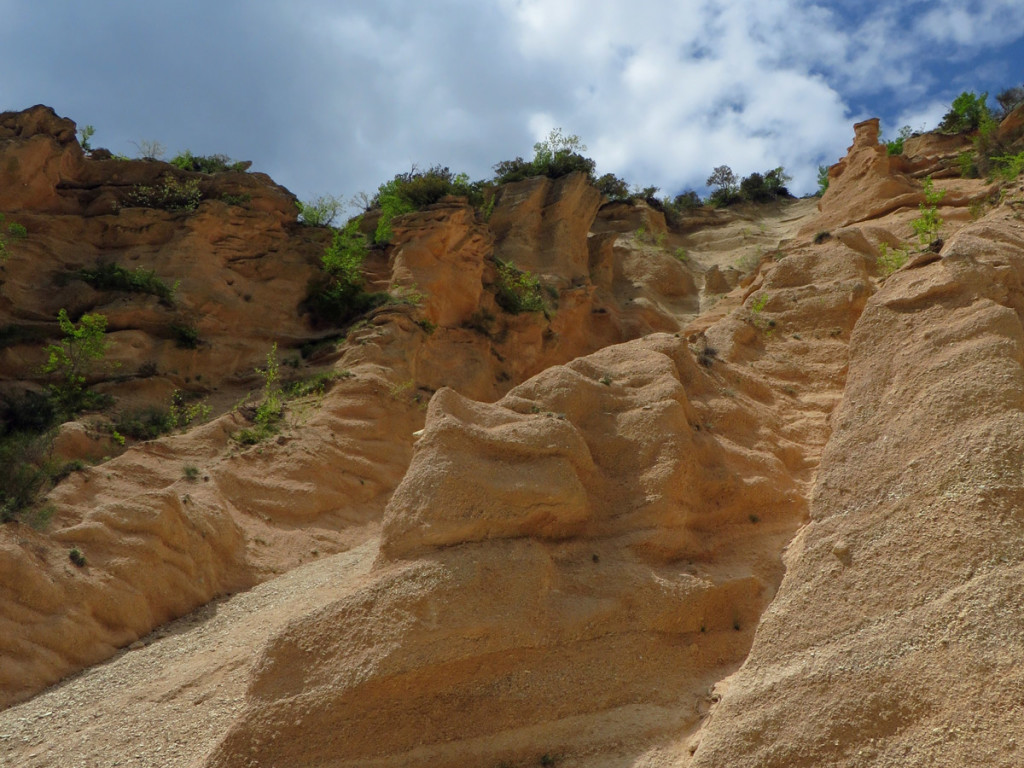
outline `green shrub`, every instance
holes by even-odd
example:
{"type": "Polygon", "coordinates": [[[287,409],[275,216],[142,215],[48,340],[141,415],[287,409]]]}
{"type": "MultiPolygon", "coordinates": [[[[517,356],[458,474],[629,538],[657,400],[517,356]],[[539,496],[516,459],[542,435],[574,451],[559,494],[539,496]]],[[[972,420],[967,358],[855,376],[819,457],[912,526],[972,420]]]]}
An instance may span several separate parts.
{"type": "Polygon", "coordinates": [[[755,172],[744,178],[739,184],[739,197],[749,202],[762,203],[774,201],[781,197],[788,197],[789,193],[786,184],[793,179],[784,172],[784,168],[780,166],[768,171],[763,174],[755,172]]]}
{"type": "Polygon", "coordinates": [[[119,434],[137,440],[149,440],[154,439],[170,431],[168,412],[154,407],[137,410],[123,412],[117,415],[114,424],[115,429],[119,434]]]}
{"type": "Polygon", "coordinates": [[[822,196],[827,191],[829,184],[829,166],[825,165],[818,165],[817,178],[818,189],[817,196],[822,196]]]}
{"type": "Polygon", "coordinates": [[[86,125],[78,130],[79,142],[82,149],[86,152],[92,152],[91,139],[95,132],[95,127],[92,125],[86,125]]]}
{"type": "Polygon", "coordinates": [[[197,349],[200,345],[200,341],[199,332],[196,326],[186,323],[172,323],[167,327],[178,348],[187,349],[197,349]]]}
{"type": "Polygon", "coordinates": [[[27,231],[24,226],[16,222],[12,222],[4,226],[5,216],[0,212],[0,263],[3,263],[8,257],[9,253],[8,249],[11,243],[27,238],[27,231]]]}
{"type": "Polygon", "coordinates": [[[213,174],[227,171],[244,172],[250,167],[251,163],[247,161],[236,161],[223,154],[216,154],[208,156],[195,156],[188,149],[171,159],[170,164],[185,171],[213,174]]]}
{"type": "Polygon", "coordinates": [[[148,294],[158,297],[166,306],[172,306],[177,285],[169,286],[156,276],[156,272],[139,267],[131,271],[113,263],[102,263],[93,268],[84,268],[70,273],[70,277],[82,280],[98,290],[119,291],[148,294]]]}
{"type": "Polygon", "coordinates": [[[332,195],[321,195],[307,202],[298,201],[299,217],[304,225],[317,227],[330,227],[346,206],[342,200],[332,195]]]}
{"type": "Polygon", "coordinates": [[[69,552],[69,559],[72,564],[79,568],[84,568],[87,564],[87,560],[84,554],[76,547],[71,549],[69,552]]]}
{"type": "Polygon", "coordinates": [[[197,480],[199,476],[199,469],[193,465],[184,465],[182,470],[183,476],[187,481],[193,482],[197,480]]]}
{"type": "Polygon", "coordinates": [[[313,281],[303,307],[308,310],[317,324],[341,325],[383,302],[387,297],[368,293],[363,290],[364,281],[362,269],[368,250],[366,239],[359,231],[361,217],[355,217],[335,233],[321,260],[324,275],[313,281]]]}
{"type": "Polygon", "coordinates": [[[974,152],[966,151],[958,154],[957,161],[961,178],[977,178],[978,174],[978,169],[975,161],[974,152]]]}
{"type": "Polygon", "coordinates": [[[877,260],[877,264],[882,275],[889,276],[905,264],[908,259],[908,250],[895,248],[890,251],[889,246],[885,243],[879,243],[879,249],[880,254],[877,260]]]}
{"type": "Polygon", "coordinates": [[[173,177],[167,177],[161,186],[137,186],[126,194],[125,207],[146,207],[178,212],[183,211],[189,212],[197,209],[202,199],[202,195],[197,179],[178,180],[173,177]]]}
{"type": "Polygon", "coordinates": [[[249,193],[243,193],[238,195],[226,194],[221,195],[220,200],[230,206],[235,206],[244,207],[251,203],[252,199],[252,195],[249,193]]]}
{"type": "Polygon", "coordinates": [[[904,150],[904,144],[906,139],[911,137],[913,131],[908,124],[899,129],[898,135],[896,139],[889,141],[885,141],[888,156],[895,156],[902,155],[904,150]]]}
{"type": "Polygon", "coordinates": [[[919,205],[920,216],[911,222],[911,226],[923,246],[930,243],[937,237],[943,221],[937,212],[937,205],[943,198],[946,190],[935,190],[930,175],[923,180],[925,202],[919,205]]]}
{"type": "Polygon", "coordinates": [[[57,377],[50,387],[52,397],[61,414],[70,417],[82,410],[98,405],[98,400],[86,388],[87,376],[96,367],[96,363],[104,357],[107,347],[105,335],[107,320],[103,314],[83,314],[78,324],[72,323],[65,309],[61,309],[58,315],[58,322],[65,338],[56,344],[46,346],[47,359],[40,372],[57,377]]]}
{"type": "Polygon", "coordinates": [[[264,382],[262,399],[254,414],[255,427],[241,430],[233,436],[238,442],[248,445],[259,443],[276,432],[283,415],[283,393],[279,381],[279,363],[277,357],[277,346],[275,342],[267,356],[265,368],[257,368],[256,372],[263,378],[264,382]]]}
{"type": "Polygon", "coordinates": [[[1014,181],[1024,170],[1024,151],[1015,155],[1005,155],[995,156],[991,158],[991,173],[993,177],[997,177],[1005,181],[1014,181]]]}
{"type": "Polygon", "coordinates": [[[313,395],[323,395],[335,381],[351,377],[352,373],[346,372],[326,371],[317,373],[307,378],[292,382],[286,388],[285,393],[288,398],[298,398],[313,395]]]}
{"type": "Polygon", "coordinates": [[[607,173],[595,180],[594,185],[601,193],[612,201],[620,202],[624,202],[631,199],[630,189],[626,181],[610,173],[607,173]]]}
{"type": "Polygon", "coordinates": [[[729,166],[723,165],[715,168],[704,183],[713,189],[708,199],[709,204],[718,207],[724,207],[740,200],[739,191],[739,183],[735,174],[729,166]]]}
{"type": "Polygon", "coordinates": [[[389,243],[393,235],[391,224],[396,217],[426,207],[449,195],[466,197],[470,204],[481,208],[485,203],[485,184],[481,182],[471,182],[465,173],[455,174],[448,168],[439,165],[422,172],[414,167],[410,172],[397,174],[393,179],[381,185],[370,205],[381,212],[374,238],[375,243],[389,243]]]}
{"type": "Polygon", "coordinates": [[[593,180],[596,165],[594,161],[582,155],[588,149],[577,135],[565,135],[560,127],[551,131],[547,139],[534,144],[534,158],[529,162],[520,157],[510,161],[503,161],[494,166],[496,183],[502,184],[539,176],[545,176],[549,178],[560,178],[574,172],[585,173],[589,179],[593,180]]]}
{"type": "Polygon", "coordinates": [[[514,314],[544,311],[545,307],[542,296],[539,280],[529,272],[520,270],[510,263],[496,260],[496,301],[498,305],[508,312],[514,314]]]}
{"type": "Polygon", "coordinates": [[[952,134],[968,132],[978,129],[986,118],[991,120],[991,115],[986,104],[988,94],[983,92],[980,96],[972,92],[965,91],[953,100],[950,110],[944,115],[938,129],[943,132],[952,134]]]}

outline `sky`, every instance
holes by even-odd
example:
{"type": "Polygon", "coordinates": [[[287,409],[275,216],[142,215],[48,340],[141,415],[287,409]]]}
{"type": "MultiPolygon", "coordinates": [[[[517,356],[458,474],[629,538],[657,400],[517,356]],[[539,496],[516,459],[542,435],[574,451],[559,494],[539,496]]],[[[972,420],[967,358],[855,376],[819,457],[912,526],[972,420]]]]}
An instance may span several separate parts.
{"type": "Polygon", "coordinates": [[[519,156],[532,158],[532,146],[556,127],[581,138],[600,173],[615,173],[635,186],[656,186],[668,197],[690,188],[703,192],[710,170],[725,163],[741,176],[782,165],[793,178],[790,189],[800,195],[815,191],[818,166],[840,160],[853,138],[853,122],[881,117],[883,136],[895,137],[901,125],[933,129],[961,90],[996,93],[1024,82],[1024,2],[1020,0],[894,0],[883,7],[857,0],[193,0],[107,0],[100,4],[69,0],[0,0],[0,112],[44,103],[79,124],[95,126],[92,145],[135,157],[142,141],[160,141],[171,156],[183,150],[247,160],[305,201],[326,193],[346,199],[411,169],[445,165],[474,179],[493,176],[493,164],[519,156]]]}

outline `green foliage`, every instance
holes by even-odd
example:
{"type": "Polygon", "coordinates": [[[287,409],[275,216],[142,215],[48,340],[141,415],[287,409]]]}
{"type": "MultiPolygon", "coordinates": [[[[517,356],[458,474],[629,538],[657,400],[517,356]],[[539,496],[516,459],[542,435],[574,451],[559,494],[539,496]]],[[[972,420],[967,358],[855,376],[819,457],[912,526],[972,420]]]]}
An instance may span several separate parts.
{"type": "Polygon", "coordinates": [[[784,168],[780,166],[763,173],[753,173],[742,180],[739,187],[739,195],[742,199],[750,202],[759,203],[771,202],[781,197],[788,197],[789,193],[786,184],[793,179],[784,172],[784,168]]]}
{"type": "Polygon", "coordinates": [[[55,376],[57,380],[49,388],[59,409],[64,415],[71,416],[83,409],[95,406],[96,400],[86,388],[87,376],[95,367],[96,362],[104,357],[107,347],[105,335],[107,320],[103,314],[84,314],[78,324],[71,322],[65,309],[61,309],[58,315],[58,321],[65,338],[60,342],[46,347],[47,360],[42,367],[42,373],[55,376]]]}
{"type": "Polygon", "coordinates": [[[185,480],[192,482],[196,481],[199,477],[200,473],[198,467],[188,464],[183,466],[182,473],[185,480]]]}
{"type": "Polygon", "coordinates": [[[95,132],[95,127],[92,125],[86,125],[78,130],[79,142],[82,149],[87,152],[91,152],[93,148],[91,145],[91,139],[95,132]]]}
{"type": "Polygon", "coordinates": [[[718,207],[723,207],[739,200],[739,183],[735,174],[729,166],[723,165],[715,168],[704,183],[708,186],[714,188],[707,201],[712,205],[718,207]]]}
{"type": "Polygon", "coordinates": [[[978,169],[974,157],[974,153],[969,151],[958,153],[957,161],[961,178],[976,178],[978,175],[978,169]]]}
{"type": "Polygon", "coordinates": [[[399,183],[393,180],[384,184],[379,188],[376,200],[381,213],[378,222],[374,236],[374,243],[384,244],[389,243],[393,236],[392,221],[397,217],[416,210],[415,206],[401,194],[399,183]]]}
{"type": "Polygon", "coordinates": [[[52,442],[52,435],[41,435],[22,432],[3,435],[0,439],[0,524],[22,519],[44,490],[48,489],[50,480],[49,453],[52,442]]]}
{"type": "Polygon", "coordinates": [[[1024,151],[1015,155],[1003,155],[992,157],[991,160],[992,164],[991,169],[992,175],[1006,181],[1014,181],[1024,170],[1024,151]]]}
{"type": "Polygon", "coordinates": [[[9,252],[8,253],[9,244],[27,238],[27,231],[24,226],[16,222],[12,222],[4,226],[5,218],[4,214],[0,213],[0,265],[8,258],[9,252]]]}
{"type": "Polygon", "coordinates": [[[167,177],[161,186],[137,186],[126,194],[125,207],[143,207],[154,208],[171,211],[193,211],[197,209],[202,199],[202,194],[197,179],[178,180],[173,177],[167,177]]]}
{"type": "Polygon", "coordinates": [[[189,402],[189,394],[176,389],[171,396],[170,405],[166,408],[152,407],[121,412],[115,418],[113,425],[115,433],[137,440],[150,440],[205,420],[210,416],[211,408],[204,402],[189,402]]]}
{"type": "Polygon", "coordinates": [[[280,421],[283,415],[283,393],[279,381],[279,363],[277,357],[277,344],[274,343],[266,359],[266,367],[254,369],[264,380],[262,400],[255,410],[254,419],[255,427],[241,430],[234,436],[238,442],[248,445],[257,444],[277,432],[280,421]]]}
{"type": "Polygon", "coordinates": [[[500,184],[517,181],[537,176],[546,176],[550,178],[560,178],[574,172],[585,173],[589,179],[593,180],[596,165],[594,161],[582,155],[587,149],[578,135],[565,135],[560,127],[550,131],[547,139],[534,144],[534,158],[529,162],[518,156],[515,160],[499,162],[494,168],[496,174],[495,181],[500,184]]]}
{"type": "Polygon", "coordinates": [[[353,375],[349,372],[323,371],[315,374],[307,378],[289,383],[285,391],[286,396],[290,399],[299,398],[313,395],[322,396],[334,382],[342,379],[349,378],[353,375]]]}
{"type": "Polygon", "coordinates": [[[118,414],[114,423],[115,430],[120,434],[136,440],[149,440],[154,439],[170,431],[167,411],[152,407],[143,409],[123,412],[118,414]]]}
{"type": "Polygon", "coordinates": [[[304,225],[317,227],[326,227],[333,226],[334,222],[346,206],[342,200],[332,195],[320,195],[307,202],[298,200],[299,216],[304,225]]]}
{"type": "Polygon", "coordinates": [[[930,176],[925,178],[923,182],[925,202],[919,205],[920,216],[911,222],[911,226],[923,246],[930,243],[937,237],[943,221],[937,212],[937,205],[943,198],[946,190],[935,190],[930,176]]]}
{"type": "Polygon", "coordinates": [[[252,197],[250,193],[243,193],[238,195],[226,194],[222,194],[220,200],[224,203],[231,206],[239,206],[244,207],[251,203],[252,197]]]}
{"type": "Polygon", "coordinates": [[[612,201],[623,202],[630,200],[631,196],[629,187],[626,181],[610,173],[603,175],[594,181],[594,185],[601,193],[612,201]]]}
{"type": "Polygon", "coordinates": [[[200,345],[200,341],[199,332],[196,326],[186,323],[172,323],[167,327],[178,348],[187,349],[197,349],[200,345]]]}
{"type": "Polygon", "coordinates": [[[742,201],[758,203],[770,202],[782,197],[788,197],[789,193],[786,185],[791,179],[781,166],[762,173],[754,172],[740,181],[729,166],[722,165],[715,168],[704,183],[714,189],[708,199],[709,204],[718,207],[724,207],[742,201]]]}
{"type": "Polygon", "coordinates": [[[943,132],[952,134],[968,132],[978,129],[985,119],[993,119],[986,104],[988,92],[978,95],[973,92],[964,91],[953,101],[950,110],[944,115],[938,129],[943,132]]]}
{"type": "Polygon", "coordinates": [[[529,272],[520,270],[510,263],[496,260],[496,301],[498,305],[508,312],[515,314],[526,312],[539,312],[545,309],[540,287],[539,280],[529,272]]]}
{"type": "Polygon", "coordinates": [[[342,325],[381,303],[386,297],[368,293],[363,290],[364,281],[362,269],[368,250],[366,239],[359,231],[361,217],[355,217],[342,228],[335,232],[331,244],[322,256],[323,275],[312,283],[304,307],[310,312],[315,323],[319,324],[342,325]]]}
{"type": "Polygon", "coordinates": [[[69,552],[69,559],[72,564],[79,568],[84,568],[87,564],[87,560],[84,554],[76,547],[71,549],[69,552]]]}
{"type": "Polygon", "coordinates": [[[213,174],[227,171],[244,172],[250,167],[251,163],[246,161],[236,161],[226,155],[220,154],[205,156],[195,156],[188,149],[173,158],[169,163],[182,170],[193,172],[199,172],[207,174],[213,174]]]}
{"type": "Polygon", "coordinates": [[[895,248],[891,250],[886,243],[880,243],[879,248],[880,254],[877,260],[877,264],[883,277],[889,276],[907,262],[908,258],[908,250],[895,248]]]}
{"type": "Polygon", "coordinates": [[[119,291],[153,295],[159,298],[164,305],[172,306],[177,285],[169,286],[156,276],[155,271],[138,267],[134,270],[130,271],[114,263],[102,263],[93,268],[84,268],[71,273],[71,277],[80,279],[98,290],[119,291]]]}
{"type": "Polygon", "coordinates": [[[371,203],[371,207],[380,209],[381,214],[374,238],[375,243],[389,243],[393,235],[391,224],[394,218],[403,214],[418,210],[435,203],[449,195],[466,197],[473,206],[485,205],[485,184],[481,182],[471,182],[465,173],[455,174],[448,167],[437,165],[423,172],[415,168],[408,172],[397,174],[393,179],[381,185],[371,203]]]}
{"type": "Polygon", "coordinates": [[[817,171],[817,179],[818,189],[817,196],[822,196],[827,191],[829,184],[829,166],[825,165],[819,165],[817,171]]]}
{"type": "Polygon", "coordinates": [[[888,156],[893,156],[902,155],[904,150],[904,144],[906,139],[911,137],[912,131],[909,125],[905,125],[900,128],[896,139],[889,141],[885,141],[888,156]]]}

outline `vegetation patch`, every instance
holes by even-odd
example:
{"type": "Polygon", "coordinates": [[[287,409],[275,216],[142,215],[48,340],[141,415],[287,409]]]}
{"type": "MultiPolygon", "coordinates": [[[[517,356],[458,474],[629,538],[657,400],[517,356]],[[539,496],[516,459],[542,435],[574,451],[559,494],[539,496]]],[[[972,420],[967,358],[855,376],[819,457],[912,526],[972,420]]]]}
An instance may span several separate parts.
{"type": "Polygon", "coordinates": [[[5,223],[5,218],[4,214],[0,213],[0,263],[2,263],[9,257],[9,246],[13,243],[27,238],[27,231],[24,226],[16,222],[5,223]]]}
{"type": "Polygon", "coordinates": [[[297,200],[296,204],[299,209],[299,217],[302,223],[308,226],[321,227],[333,226],[334,222],[344,209],[345,205],[343,201],[332,195],[321,195],[307,202],[297,200]]]}
{"type": "Polygon", "coordinates": [[[155,271],[138,267],[132,271],[113,263],[104,263],[92,268],[85,268],[69,273],[68,278],[82,280],[97,290],[131,292],[154,295],[166,306],[172,306],[179,282],[169,286],[157,276],[155,271]]]}
{"type": "Polygon", "coordinates": [[[190,212],[197,209],[202,199],[202,195],[197,179],[178,180],[173,177],[167,177],[161,186],[137,186],[127,193],[124,203],[125,207],[143,207],[159,209],[176,212],[190,212]]]}
{"type": "Polygon", "coordinates": [[[888,244],[884,243],[879,243],[879,255],[877,262],[880,271],[883,277],[887,277],[903,266],[908,261],[908,250],[904,248],[894,248],[890,250],[888,244]]]}
{"type": "Polygon", "coordinates": [[[49,387],[51,395],[60,415],[70,418],[81,411],[102,407],[105,399],[85,387],[88,375],[94,371],[106,353],[107,343],[105,336],[107,320],[103,314],[84,314],[76,324],[71,321],[65,309],[61,309],[58,315],[58,322],[64,335],[64,340],[46,347],[47,360],[40,370],[54,379],[49,387]]]}
{"type": "Polygon", "coordinates": [[[512,314],[518,314],[524,312],[541,312],[545,310],[540,284],[538,279],[528,271],[520,270],[510,263],[496,260],[496,267],[495,298],[498,305],[506,311],[512,314]]]}
{"type": "Polygon", "coordinates": [[[223,154],[217,154],[206,156],[193,155],[188,149],[176,156],[170,161],[171,165],[186,171],[212,174],[230,171],[237,172],[244,172],[250,167],[251,163],[247,161],[236,161],[223,154]]]}
{"type": "Polygon", "coordinates": [[[177,347],[184,349],[197,349],[200,345],[200,339],[199,332],[196,326],[191,324],[182,322],[183,323],[171,323],[168,327],[169,332],[174,340],[177,347]]]}
{"type": "Polygon", "coordinates": [[[385,301],[386,297],[379,294],[370,294],[363,290],[364,281],[362,269],[368,250],[366,239],[359,231],[360,217],[355,217],[335,233],[331,243],[321,258],[322,276],[313,281],[303,307],[310,313],[315,324],[324,325],[342,325],[385,301]]]}

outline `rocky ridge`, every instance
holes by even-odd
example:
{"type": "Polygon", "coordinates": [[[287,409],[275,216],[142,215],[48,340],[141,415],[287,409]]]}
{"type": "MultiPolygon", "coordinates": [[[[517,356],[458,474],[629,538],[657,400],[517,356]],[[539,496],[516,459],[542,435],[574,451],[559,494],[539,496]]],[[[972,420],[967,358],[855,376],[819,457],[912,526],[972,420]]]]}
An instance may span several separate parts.
{"type": "MultiPolygon", "coordinates": [[[[419,305],[387,304],[320,364],[352,373],[298,414],[274,444],[239,450],[228,437],[244,417],[231,412],[184,434],[142,444],[61,484],[50,496],[59,511],[48,534],[10,525],[3,530],[3,692],[11,703],[216,597],[289,572],[233,599],[265,610],[261,626],[196,614],[100,667],[0,714],[0,755],[21,765],[105,765],[143,729],[155,736],[120,764],[155,765],[157,745],[188,765],[584,765],[907,765],[946,760],[1015,765],[1018,718],[964,720],[960,706],[988,712],[1011,701],[1020,654],[1014,599],[1020,480],[1012,456],[1020,394],[1020,185],[1006,187],[998,201],[987,183],[943,176],[962,146],[921,138],[900,158],[887,158],[874,122],[860,125],[817,210],[801,201],[762,214],[740,211],[670,233],[654,209],[604,206],[580,176],[522,181],[505,188],[488,222],[456,199],[404,218],[375,279],[398,296],[423,292],[419,305]],[[943,189],[944,244],[886,278],[877,270],[878,245],[908,242],[926,173],[943,189]],[[495,256],[538,274],[557,305],[550,317],[502,314],[490,292],[495,256]],[[110,739],[78,739],[73,756],[60,740],[89,717],[88,693],[112,679],[134,720],[110,739]],[[724,267],[747,237],[762,262],[741,281],[724,267]],[[639,224],[690,254],[685,264],[636,233],[639,224]],[[183,461],[199,462],[207,480],[192,484],[180,476],[183,461]],[[87,570],[66,564],[69,545],[89,553],[87,570]],[[186,653],[158,682],[151,664],[186,653]],[[948,684],[952,667],[969,670],[956,690],[948,684]],[[244,653],[230,644],[235,632],[255,645],[244,653]],[[205,711],[217,726],[195,731],[205,711]]],[[[7,209],[50,246],[59,253],[65,226],[114,229],[123,215],[165,218],[175,238],[223,215],[214,199],[180,219],[145,210],[105,211],[80,182],[90,161],[59,125],[25,139],[28,127],[2,147],[52,174],[53,195],[41,185],[7,209]]],[[[253,274],[267,277],[281,257],[314,269],[316,237],[281,209],[253,212],[284,245],[252,254],[253,274]]],[[[266,327],[241,304],[227,326],[259,330],[216,381],[226,388],[266,352],[266,327]]],[[[295,330],[278,336],[293,347],[316,336],[302,320],[298,292],[276,304],[295,330]]],[[[26,379],[34,350],[28,343],[10,353],[26,379]]]]}

